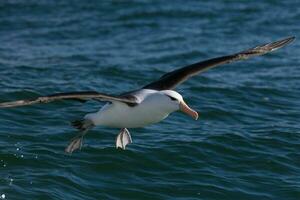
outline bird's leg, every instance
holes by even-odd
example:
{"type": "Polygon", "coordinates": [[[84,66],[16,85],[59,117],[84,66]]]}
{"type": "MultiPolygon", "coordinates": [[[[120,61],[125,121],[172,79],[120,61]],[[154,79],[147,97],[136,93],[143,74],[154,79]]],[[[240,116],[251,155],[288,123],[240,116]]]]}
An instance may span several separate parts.
{"type": "Polygon", "coordinates": [[[126,128],[122,128],[120,132],[116,138],[116,148],[120,148],[119,147],[123,149],[124,151],[125,149],[127,144],[133,143],[132,142],[131,136],[129,132],[126,128]]]}

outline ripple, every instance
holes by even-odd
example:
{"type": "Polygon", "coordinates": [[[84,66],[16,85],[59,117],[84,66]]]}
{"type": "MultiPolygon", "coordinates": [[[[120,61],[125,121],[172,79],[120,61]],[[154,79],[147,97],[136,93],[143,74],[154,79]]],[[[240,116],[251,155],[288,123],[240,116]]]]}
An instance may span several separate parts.
{"type": "MultiPolygon", "coordinates": [[[[119,130],[97,127],[88,133],[82,150],[71,155],[64,154],[64,148],[77,132],[68,124],[71,120],[83,117],[86,113],[98,110],[103,104],[92,102],[82,104],[64,101],[15,109],[2,109],[0,113],[0,189],[0,199],[211,199],[299,199],[299,151],[299,60],[297,52],[300,46],[296,43],[265,56],[216,68],[193,78],[177,88],[187,103],[200,112],[200,120],[194,121],[179,113],[174,113],[161,123],[139,129],[130,129],[134,142],[125,152],[114,147],[115,138],[119,130]]],[[[177,0],[168,5],[162,1],[127,1],[69,2],[29,1],[25,3],[18,1],[0,3],[1,46],[0,51],[0,102],[18,99],[31,98],[56,92],[91,90],[116,94],[137,88],[159,77],[166,72],[207,58],[223,55],[290,35],[294,35],[298,30],[299,2],[270,1],[266,2],[191,1],[183,3],[177,0]]]]}

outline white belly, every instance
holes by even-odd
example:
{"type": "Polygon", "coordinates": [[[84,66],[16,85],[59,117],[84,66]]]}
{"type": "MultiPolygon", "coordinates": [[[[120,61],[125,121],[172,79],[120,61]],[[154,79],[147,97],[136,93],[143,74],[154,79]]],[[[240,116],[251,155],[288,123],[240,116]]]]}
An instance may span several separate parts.
{"type": "Polygon", "coordinates": [[[134,128],[143,127],[147,125],[159,122],[167,117],[171,113],[179,109],[179,104],[177,103],[171,102],[170,98],[164,94],[158,91],[152,90],[148,90],[144,89],[137,92],[136,96],[139,100],[138,104],[134,106],[130,106],[124,103],[116,101],[107,104],[101,108],[99,112],[86,115],[85,118],[91,120],[95,125],[99,125],[118,128],[134,128]]]}
{"type": "Polygon", "coordinates": [[[117,128],[134,128],[143,127],[150,124],[156,123],[166,118],[170,113],[163,111],[163,109],[156,105],[154,106],[145,105],[145,103],[142,103],[135,106],[131,107],[123,103],[116,103],[106,104],[99,112],[87,115],[86,117],[91,119],[95,125],[99,125],[117,128]]]}

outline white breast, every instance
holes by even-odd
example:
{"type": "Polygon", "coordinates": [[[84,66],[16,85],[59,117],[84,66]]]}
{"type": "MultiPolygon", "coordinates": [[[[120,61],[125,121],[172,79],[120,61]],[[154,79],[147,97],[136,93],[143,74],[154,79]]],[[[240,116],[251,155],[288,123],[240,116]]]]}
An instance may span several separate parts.
{"type": "Polygon", "coordinates": [[[168,101],[168,97],[160,93],[150,91],[146,90],[148,91],[142,95],[141,103],[135,106],[131,107],[124,103],[120,102],[115,102],[107,104],[98,112],[96,113],[86,115],[86,119],[87,118],[93,121],[95,125],[101,125],[110,127],[121,128],[132,128],[143,127],[150,124],[156,123],[162,120],[168,116],[174,110],[170,110],[166,105],[168,101]]]}

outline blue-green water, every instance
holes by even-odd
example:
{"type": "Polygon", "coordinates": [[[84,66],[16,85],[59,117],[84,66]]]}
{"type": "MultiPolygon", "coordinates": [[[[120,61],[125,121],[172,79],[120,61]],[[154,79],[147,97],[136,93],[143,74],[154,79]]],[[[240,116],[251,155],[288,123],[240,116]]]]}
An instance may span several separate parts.
{"type": "MultiPolygon", "coordinates": [[[[0,199],[82,199],[86,200],[103,199],[175,199],[179,200],[210,199],[261,199],[300,200],[300,60],[300,46],[297,39],[293,44],[265,56],[216,68],[198,76],[181,85],[178,90],[190,105],[201,113],[197,122],[179,113],[174,113],[161,123],[144,128],[131,130],[134,143],[125,151],[115,149],[114,140],[119,130],[99,127],[93,130],[87,135],[83,149],[70,156],[63,152],[68,142],[77,132],[69,125],[69,121],[80,118],[87,113],[97,111],[103,104],[94,101],[83,104],[75,102],[63,102],[0,110],[0,199]]],[[[181,1],[57,1],[0,1],[0,102],[74,90],[96,90],[101,92],[118,93],[138,88],[168,71],[197,61],[242,50],[291,35],[299,36],[300,18],[299,1],[181,1]]]]}

